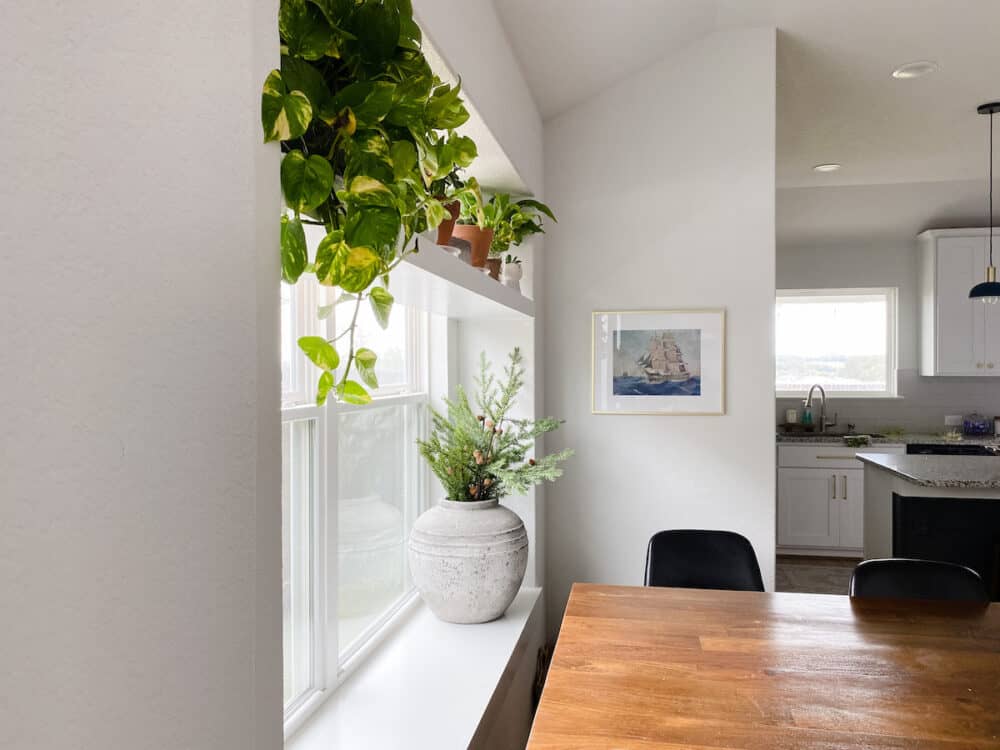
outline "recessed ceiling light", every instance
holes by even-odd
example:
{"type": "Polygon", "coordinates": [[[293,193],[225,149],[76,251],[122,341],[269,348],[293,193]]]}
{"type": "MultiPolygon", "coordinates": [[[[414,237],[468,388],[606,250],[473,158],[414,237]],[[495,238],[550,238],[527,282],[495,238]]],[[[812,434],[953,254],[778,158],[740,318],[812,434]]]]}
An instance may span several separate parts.
{"type": "Polygon", "coordinates": [[[815,165],[813,168],[814,171],[823,173],[836,171],[841,168],[841,164],[837,163],[826,163],[815,165]]]}
{"type": "Polygon", "coordinates": [[[902,65],[892,72],[892,77],[898,79],[911,79],[921,77],[937,70],[938,66],[934,61],[924,61],[912,62],[902,65]]]}

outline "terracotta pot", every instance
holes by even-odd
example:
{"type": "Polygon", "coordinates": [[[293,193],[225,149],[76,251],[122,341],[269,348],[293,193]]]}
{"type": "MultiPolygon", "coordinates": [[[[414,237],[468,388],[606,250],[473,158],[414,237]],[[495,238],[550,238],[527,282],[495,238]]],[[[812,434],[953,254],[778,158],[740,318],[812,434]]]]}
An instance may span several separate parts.
{"type": "Polygon", "coordinates": [[[486,262],[486,266],[489,270],[490,277],[499,281],[499,278],[502,262],[501,258],[488,258],[486,262]]]}
{"type": "Polygon", "coordinates": [[[460,213],[461,205],[459,201],[454,201],[443,206],[449,211],[449,218],[447,218],[437,227],[437,244],[443,246],[447,246],[452,236],[455,225],[460,213]]]}
{"type": "Polygon", "coordinates": [[[493,229],[482,229],[475,225],[455,224],[453,233],[455,237],[469,241],[471,245],[471,266],[482,268],[485,267],[494,233],[493,229]]]}

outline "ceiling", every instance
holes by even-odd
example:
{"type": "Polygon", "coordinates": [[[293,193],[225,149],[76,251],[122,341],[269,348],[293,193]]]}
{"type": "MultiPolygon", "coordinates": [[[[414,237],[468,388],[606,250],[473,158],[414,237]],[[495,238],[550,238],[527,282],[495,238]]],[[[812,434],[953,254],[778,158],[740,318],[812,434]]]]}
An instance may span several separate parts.
{"type": "Polygon", "coordinates": [[[778,112],[777,177],[779,188],[920,183],[985,180],[987,120],[974,111],[981,102],[1000,99],[1000,0],[628,0],[495,0],[496,8],[544,119],[555,117],[621,79],[683,48],[716,29],[771,25],[778,29],[778,112]],[[926,59],[938,62],[939,70],[919,80],[895,80],[890,72],[903,63],[926,59]],[[817,175],[811,167],[824,161],[844,164],[839,172],[817,175]]]}

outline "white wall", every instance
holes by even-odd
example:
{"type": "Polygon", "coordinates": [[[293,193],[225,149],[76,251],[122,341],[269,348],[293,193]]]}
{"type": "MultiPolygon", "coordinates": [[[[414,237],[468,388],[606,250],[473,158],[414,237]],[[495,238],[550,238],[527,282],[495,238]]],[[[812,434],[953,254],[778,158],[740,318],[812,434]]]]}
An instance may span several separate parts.
{"type": "Polygon", "coordinates": [[[561,220],[545,237],[546,273],[543,279],[546,411],[568,420],[548,441],[548,448],[574,447],[577,452],[563,479],[549,488],[546,518],[550,624],[559,623],[570,584],[576,580],[641,585],[646,542],[659,529],[692,527],[733,529],[748,536],[756,549],[768,587],[772,586],[774,565],[773,324],[774,274],[775,38],[773,28],[717,32],[545,124],[546,196],[561,220]],[[727,308],[727,415],[722,417],[597,416],[590,414],[591,310],[598,309],[646,309],[720,307],[727,308]]]}
{"type": "Polygon", "coordinates": [[[464,94],[481,116],[532,194],[540,195],[542,191],[542,121],[491,0],[417,0],[414,4],[417,18],[426,35],[450,68],[461,77],[464,94]]]}
{"type": "Polygon", "coordinates": [[[44,0],[5,4],[0,44],[4,97],[0,120],[5,137],[0,158],[0,316],[4,322],[0,364],[0,623],[0,748],[15,750],[185,748],[274,750],[281,746],[280,471],[278,352],[277,149],[260,144],[259,85],[276,60],[276,0],[231,0],[145,4],[112,0],[99,4],[44,0]]]}
{"type": "MultiPolygon", "coordinates": [[[[918,249],[916,239],[904,240],[887,238],[849,239],[834,237],[832,242],[811,241],[801,244],[779,243],[776,265],[777,288],[782,289],[811,288],[895,287],[899,289],[897,319],[898,339],[899,399],[831,399],[828,410],[829,415],[837,414],[840,427],[852,422],[859,431],[881,431],[895,427],[915,431],[943,431],[945,415],[959,415],[975,411],[989,415],[1000,414],[1000,385],[992,378],[927,378],[919,375],[918,249]]],[[[801,399],[776,399],[776,421],[783,421],[785,408],[800,408],[801,399]]],[[[800,191],[779,191],[779,206],[785,201],[785,193],[800,191]]],[[[811,199],[818,203],[822,197],[817,195],[811,199]]]]}

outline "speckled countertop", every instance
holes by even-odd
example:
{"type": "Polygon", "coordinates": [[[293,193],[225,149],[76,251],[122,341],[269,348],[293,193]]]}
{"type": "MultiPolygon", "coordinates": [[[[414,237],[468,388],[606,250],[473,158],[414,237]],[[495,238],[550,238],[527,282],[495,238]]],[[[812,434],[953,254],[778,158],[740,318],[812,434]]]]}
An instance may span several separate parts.
{"type": "MultiPolygon", "coordinates": [[[[994,445],[1000,443],[1000,438],[993,436],[973,437],[965,436],[960,439],[947,438],[942,434],[905,433],[900,435],[872,438],[871,444],[906,444],[915,443],[938,444],[953,444],[960,443],[994,445]]],[[[776,442],[793,444],[800,443],[806,444],[813,443],[837,445],[844,445],[843,435],[789,434],[776,432],[776,442]]]]}
{"type": "Polygon", "coordinates": [[[986,456],[897,455],[861,452],[857,454],[857,458],[867,464],[881,468],[907,481],[920,486],[963,489],[1000,489],[1000,457],[986,456]]]}

